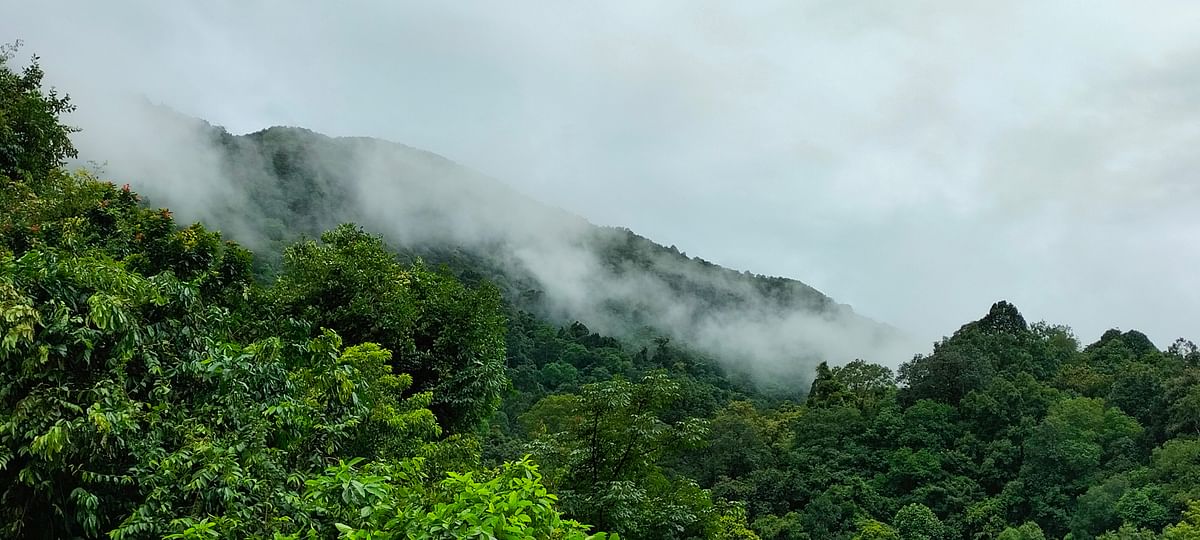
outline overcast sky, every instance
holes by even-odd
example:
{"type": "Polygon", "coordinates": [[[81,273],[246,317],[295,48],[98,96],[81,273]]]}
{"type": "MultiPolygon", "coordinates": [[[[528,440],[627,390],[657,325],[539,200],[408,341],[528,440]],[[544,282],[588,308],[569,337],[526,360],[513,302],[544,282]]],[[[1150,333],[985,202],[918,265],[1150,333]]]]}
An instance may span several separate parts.
{"type": "Polygon", "coordinates": [[[994,300],[1012,300],[1028,318],[1070,325],[1088,343],[1109,327],[1142,329],[1163,348],[1179,335],[1200,339],[1200,2],[905,1],[651,2],[431,2],[159,1],[125,2],[0,0],[0,40],[23,39],[26,52],[40,54],[49,79],[84,107],[101,107],[111,93],[133,92],[241,133],[283,123],[335,135],[372,135],[437,152],[599,224],[624,226],[664,244],[736,269],[797,278],[866,314],[931,341],[984,314],[994,300]]]}

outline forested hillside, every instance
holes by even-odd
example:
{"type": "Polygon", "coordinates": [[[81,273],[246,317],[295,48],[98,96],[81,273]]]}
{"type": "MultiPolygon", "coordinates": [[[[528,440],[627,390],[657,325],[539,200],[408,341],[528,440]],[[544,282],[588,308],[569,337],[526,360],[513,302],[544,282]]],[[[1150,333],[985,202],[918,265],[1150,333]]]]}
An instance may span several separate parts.
{"type": "MultiPolygon", "coordinates": [[[[1200,349],[1182,339],[1162,350],[1136,330],[1112,330],[1085,347],[1063,326],[1027,322],[1014,305],[1001,301],[917,357],[821,362],[805,375],[811,384],[764,389],[761,378],[680,335],[661,333],[636,314],[662,315],[672,299],[642,295],[645,306],[627,304],[634,294],[541,305],[548,274],[514,275],[503,249],[529,249],[521,264],[562,251],[515,246],[509,237],[486,239],[492,252],[461,243],[480,216],[395,214],[409,228],[431,219],[450,241],[436,247],[426,235],[408,237],[374,213],[352,226],[329,208],[358,209],[329,171],[304,165],[304,174],[265,176],[248,208],[234,196],[225,200],[229,235],[174,219],[172,211],[138,195],[137,186],[63,168],[75,149],[60,116],[71,110],[67,98],[42,88],[39,67],[14,68],[7,49],[0,70],[0,536],[8,538],[193,538],[886,539],[1200,539],[1200,349]],[[561,318],[582,307],[606,328],[610,320],[628,320],[613,333],[561,318]],[[607,315],[592,308],[616,300],[607,315]],[[254,253],[234,241],[244,234],[254,253]]],[[[627,231],[599,230],[585,247],[607,270],[582,296],[628,281],[610,278],[637,271],[655,276],[678,298],[731,316],[764,313],[740,304],[836,311],[837,305],[796,282],[745,276],[665,250],[627,231]]],[[[320,137],[295,130],[269,130],[243,139],[216,133],[236,159],[261,159],[255,138],[285,137],[281,151],[297,161],[364,141],[295,146],[293,138],[320,137]]],[[[726,320],[734,332],[766,328],[726,320]]],[[[434,166],[427,184],[441,185],[434,166]]]]}
{"type": "Polygon", "coordinates": [[[581,218],[540,203],[491,178],[436,155],[399,144],[368,138],[332,138],[301,128],[276,127],[240,136],[158,106],[136,109],[146,119],[130,121],[136,128],[128,146],[94,160],[107,160],[109,169],[138,177],[136,184],[154,201],[241,238],[258,253],[260,275],[270,278],[280,248],[302,236],[313,238],[343,222],[356,222],[379,234],[409,262],[419,257],[435,268],[443,265],[465,281],[489,280],[510,304],[559,325],[578,320],[606,334],[646,342],[656,334],[672,337],[721,360],[726,368],[777,388],[802,387],[811,381],[812,368],[822,360],[845,362],[859,357],[879,361],[917,350],[897,330],[864,317],[799,281],[730,270],[657,244],[626,229],[593,226],[581,218]]]}

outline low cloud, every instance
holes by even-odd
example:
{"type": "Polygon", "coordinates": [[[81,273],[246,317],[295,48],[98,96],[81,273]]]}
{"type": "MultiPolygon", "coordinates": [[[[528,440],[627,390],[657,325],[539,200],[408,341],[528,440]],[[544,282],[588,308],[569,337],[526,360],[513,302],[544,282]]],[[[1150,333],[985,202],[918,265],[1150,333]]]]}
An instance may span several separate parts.
{"type": "MultiPolygon", "coordinates": [[[[42,55],[49,78],[88,109],[109,112],[104,93],[131,92],[243,133],[271,125],[299,125],[335,135],[371,135],[435,151],[601,225],[622,226],[733,268],[795,277],[875,318],[903,327],[928,343],[979,316],[998,298],[1015,302],[1029,319],[1069,324],[1088,342],[1110,327],[1142,329],[1160,345],[1198,331],[1200,292],[1189,270],[1200,265],[1200,254],[1188,247],[1200,233],[1196,148],[1200,143],[1200,46],[1195,39],[1200,5],[1186,0],[1146,6],[1018,1],[989,6],[945,0],[910,3],[833,1],[610,3],[586,7],[515,2],[490,7],[389,3],[302,7],[282,2],[211,2],[202,8],[175,3],[1,2],[0,33],[25,40],[29,51],[42,55]]],[[[79,123],[100,136],[123,122],[116,114],[79,123]]]]}

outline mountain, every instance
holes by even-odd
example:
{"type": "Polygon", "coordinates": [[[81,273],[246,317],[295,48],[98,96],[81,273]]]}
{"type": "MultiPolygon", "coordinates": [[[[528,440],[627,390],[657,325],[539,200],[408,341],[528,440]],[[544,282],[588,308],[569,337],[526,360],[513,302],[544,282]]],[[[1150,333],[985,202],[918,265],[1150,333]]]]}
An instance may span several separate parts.
{"type": "MultiPolygon", "coordinates": [[[[445,267],[468,282],[484,279],[497,284],[510,304],[557,324],[578,320],[602,332],[638,342],[663,334],[720,359],[725,367],[758,380],[804,386],[818,361],[840,364],[858,358],[896,366],[914,350],[896,329],[869,319],[798,280],[735,271],[658,244],[627,229],[596,226],[578,216],[544,204],[492,178],[436,154],[376,138],[330,137],[299,127],[274,127],[242,135],[154,106],[130,119],[127,130],[99,141],[81,137],[80,152],[106,156],[105,174],[136,179],[135,188],[184,218],[202,221],[266,255],[301,235],[314,237],[342,222],[355,222],[379,234],[402,255],[445,267]]],[[[260,257],[267,266],[277,261],[260,257]]]]}

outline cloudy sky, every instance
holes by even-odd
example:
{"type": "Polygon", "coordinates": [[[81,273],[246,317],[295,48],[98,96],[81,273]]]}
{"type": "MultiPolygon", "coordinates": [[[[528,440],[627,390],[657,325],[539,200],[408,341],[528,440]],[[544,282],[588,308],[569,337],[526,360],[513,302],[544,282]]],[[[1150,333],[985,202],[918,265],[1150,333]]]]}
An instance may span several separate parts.
{"type": "Polygon", "coordinates": [[[298,125],[333,135],[373,135],[443,154],[599,224],[626,226],[650,238],[730,267],[801,279],[865,314],[932,340],[983,314],[999,298],[1015,302],[1029,319],[1068,324],[1087,342],[1109,327],[1142,329],[1164,347],[1177,336],[1200,338],[1200,12],[1198,2],[893,1],[665,2],[542,3],[504,2],[121,2],[0,0],[0,37],[41,56],[50,80],[84,107],[102,109],[113,94],[136,93],[241,133],[273,125],[298,125]]]}

